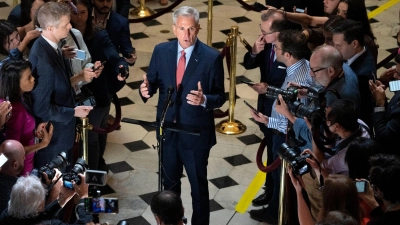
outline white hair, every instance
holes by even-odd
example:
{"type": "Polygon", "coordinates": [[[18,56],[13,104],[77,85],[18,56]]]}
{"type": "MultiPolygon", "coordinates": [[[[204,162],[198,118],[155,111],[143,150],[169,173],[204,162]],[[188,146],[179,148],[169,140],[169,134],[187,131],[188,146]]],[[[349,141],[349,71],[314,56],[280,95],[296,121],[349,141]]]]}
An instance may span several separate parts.
{"type": "Polygon", "coordinates": [[[192,7],[188,6],[183,6],[174,11],[173,16],[173,24],[176,25],[177,18],[180,16],[190,17],[194,17],[195,20],[198,25],[199,21],[199,14],[198,10],[192,7]]]}
{"type": "Polygon", "coordinates": [[[11,192],[9,204],[8,208],[8,212],[12,217],[20,219],[24,218],[28,216],[35,216],[39,213],[38,210],[39,207],[45,199],[45,195],[46,193],[44,188],[41,182],[37,177],[33,175],[28,175],[30,176],[22,177],[18,178],[17,182],[13,187],[11,192]]]}

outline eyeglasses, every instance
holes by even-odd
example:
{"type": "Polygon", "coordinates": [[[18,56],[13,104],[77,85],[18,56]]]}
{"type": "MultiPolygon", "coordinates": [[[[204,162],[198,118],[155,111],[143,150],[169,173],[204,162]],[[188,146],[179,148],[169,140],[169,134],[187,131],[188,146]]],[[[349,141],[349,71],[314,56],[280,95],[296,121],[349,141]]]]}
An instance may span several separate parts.
{"type": "Polygon", "coordinates": [[[261,24],[259,24],[262,35],[264,36],[274,33],[279,32],[277,31],[270,32],[266,32],[261,28],[261,24]]]}
{"type": "Polygon", "coordinates": [[[310,69],[313,73],[314,74],[315,74],[320,71],[328,68],[322,67],[324,68],[314,69],[310,67],[310,69]]]}

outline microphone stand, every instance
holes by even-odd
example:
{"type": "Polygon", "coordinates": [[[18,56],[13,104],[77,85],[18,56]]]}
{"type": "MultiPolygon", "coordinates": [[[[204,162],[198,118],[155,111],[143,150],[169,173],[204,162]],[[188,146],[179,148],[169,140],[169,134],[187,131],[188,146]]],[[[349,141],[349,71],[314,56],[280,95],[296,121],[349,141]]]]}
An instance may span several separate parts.
{"type": "Polygon", "coordinates": [[[158,190],[160,193],[163,189],[162,184],[162,157],[164,136],[164,123],[167,111],[170,106],[172,106],[172,102],[171,97],[174,89],[173,87],[169,87],[168,89],[168,93],[166,99],[164,103],[163,109],[161,117],[159,131],[159,135],[157,144],[159,161],[158,170],[159,170],[158,185],[158,190]]]}
{"type": "MultiPolygon", "coordinates": [[[[171,86],[168,90],[168,94],[164,103],[161,119],[159,125],[155,122],[150,122],[138,120],[127,118],[122,118],[120,122],[125,122],[133,124],[136,124],[144,126],[159,128],[159,135],[157,139],[157,145],[159,161],[158,182],[158,189],[159,193],[163,189],[162,184],[162,159],[164,135],[164,131],[166,130],[174,132],[187,134],[191,135],[200,136],[200,132],[197,127],[190,127],[186,126],[182,128],[178,126],[174,123],[165,122],[165,118],[167,110],[172,104],[171,97],[173,92],[173,88],[171,86]]],[[[153,148],[157,148],[154,145],[153,148]]]]}

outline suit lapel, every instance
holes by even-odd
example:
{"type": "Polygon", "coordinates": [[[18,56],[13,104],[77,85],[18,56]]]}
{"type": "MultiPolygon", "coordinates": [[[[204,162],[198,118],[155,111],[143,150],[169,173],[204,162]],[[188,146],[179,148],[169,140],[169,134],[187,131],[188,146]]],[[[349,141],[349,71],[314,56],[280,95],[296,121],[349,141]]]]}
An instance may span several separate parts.
{"type": "Polygon", "coordinates": [[[54,60],[54,62],[59,66],[57,66],[60,72],[64,78],[67,83],[70,84],[68,69],[65,67],[69,64],[67,64],[63,61],[66,60],[62,57],[60,57],[50,44],[44,39],[42,37],[42,42],[45,49],[45,51],[49,52],[52,57],[54,60]]]}
{"type": "MultiPolygon", "coordinates": [[[[195,70],[198,64],[201,59],[200,41],[198,39],[191,55],[188,63],[181,83],[184,88],[185,86],[185,85],[190,79],[194,73],[195,70]]],[[[176,78],[175,79],[176,81],[176,78]]]]}

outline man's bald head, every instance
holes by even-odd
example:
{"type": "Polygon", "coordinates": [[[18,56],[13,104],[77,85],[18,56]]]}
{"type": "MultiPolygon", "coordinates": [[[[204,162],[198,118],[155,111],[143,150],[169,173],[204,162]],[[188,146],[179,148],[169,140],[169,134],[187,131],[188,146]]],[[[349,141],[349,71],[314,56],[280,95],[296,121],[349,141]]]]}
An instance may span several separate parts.
{"type": "Polygon", "coordinates": [[[8,159],[8,160],[2,167],[1,173],[6,174],[12,176],[17,176],[22,170],[24,168],[25,152],[24,148],[20,142],[15,140],[5,140],[0,146],[0,153],[4,154],[8,159]]]}
{"type": "Polygon", "coordinates": [[[312,56],[314,58],[318,58],[321,62],[321,66],[324,67],[332,67],[336,69],[341,69],[343,64],[343,59],[342,55],[339,50],[338,50],[332,46],[328,45],[322,45],[318,47],[313,51],[312,56]]]}

